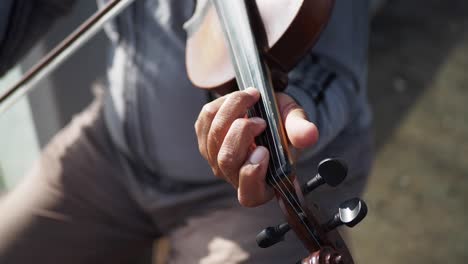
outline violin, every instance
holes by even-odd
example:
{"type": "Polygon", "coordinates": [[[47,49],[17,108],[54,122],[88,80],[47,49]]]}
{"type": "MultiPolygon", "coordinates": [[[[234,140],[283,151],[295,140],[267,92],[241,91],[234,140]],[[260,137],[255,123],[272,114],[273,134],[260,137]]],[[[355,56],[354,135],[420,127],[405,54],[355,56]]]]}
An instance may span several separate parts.
{"type": "Polygon", "coordinates": [[[287,72],[293,68],[318,39],[332,12],[334,0],[255,0],[232,1],[212,0],[213,5],[207,10],[203,19],[196,29],[189,31],[186,50],[186,63],[188,75],[195,86],[222,94],[226,94],[236,89],[257,88],[261,95],[261,100],[248,111],[248,117],[262,117],[267,123],[267,128],[256,140],[256,144],[268,147],[270,155],[270,161],[265,181],[274,189],[277,201],[285,216],[287,222],[274,227],[269,227],[257,234],[257,244],[263,248],[270,247],[283,239],[286,232],[293,230],[310,254],[297,263],[349,264],[354,263],[349,251],[336,228],[343,225],[352,227],[359,223],[367,214],[367,207],[364,201],[358,198],[347,200],[340,205],[337,212],[331,219],[323,221],[319,207],[315,204],[308,206],[304,201],[304,196],[324,184],[334,187],[338,185],[345,179],[347,172],[346,164],[340,159],[326,159],[319,163],[317,175],[301,187],[296,179],[294,166],[275,96],[275,91],[281,91],[287,86],[287,72]]]}

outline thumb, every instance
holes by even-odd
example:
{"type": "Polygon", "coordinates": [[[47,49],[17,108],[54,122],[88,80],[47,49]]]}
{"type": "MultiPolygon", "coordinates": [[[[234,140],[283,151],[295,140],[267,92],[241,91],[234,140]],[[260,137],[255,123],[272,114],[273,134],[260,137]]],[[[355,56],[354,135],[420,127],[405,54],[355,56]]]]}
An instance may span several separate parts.
{"type": "Polygon", "coordinates": [[[277,93],[277,99],[279,108],[283,121],[285,125],[285,129],[289,140],[294,147],[301,149],[312,146],[317,142],[319,135],[318,129],[313,123],[309,121],[305,112],[296,102],[293,98],[286,94],[282,93],[277,93]]]}

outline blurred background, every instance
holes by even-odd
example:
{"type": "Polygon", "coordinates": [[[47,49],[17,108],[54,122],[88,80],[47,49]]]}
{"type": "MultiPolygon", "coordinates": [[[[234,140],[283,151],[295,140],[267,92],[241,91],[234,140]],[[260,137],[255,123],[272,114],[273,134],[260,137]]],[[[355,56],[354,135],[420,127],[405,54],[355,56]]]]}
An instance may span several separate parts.
{"type": "MultiPolygon", "coordinates": [[[[468,1],[462,0],[443,1],[439,0],[401,0],[379,1],[373,2],[372,30],[370,43],[369,96],[374,113],[376,144],[376,155],[374,169],[364,198],[368,202],[370,211],[367,219],[352,232],[352,245],[357,263],[468,263],[468,228],[463,225],[468,222],[467,206],[468,202],[468,65],[468,1]]],[[[50,77],[40,83],[40,87],[6,113],[0,116],[0,190],[6,190],[16,185],[38,155],[42,146],[81,109],[88,104],[92,96],[91,89],[92,83],[101,78],[105,71],[107,38],[100,34],[69,60],[50,77]]],[[[78,1],[79,3],[72,14],[56,26],[22,63],[0,82],[0,89],[4,88],[35,62],[97,8],[92,1],[78,1]]]]}
{"type": "Polygon", "coordinates": [[[388,1],[375,15],[372,22],[372,32],[370,45],[369,96],[373,108],[376,139],[376,160],[365,198],[369,205],[369,215],[362,225],[352,232],[353,246],[358,263],[468,263],[468,227],[463,226],[468,222],[468,19],[468,1],[460,0],[442,1],[436,0],[414,1],[388,1]]]}

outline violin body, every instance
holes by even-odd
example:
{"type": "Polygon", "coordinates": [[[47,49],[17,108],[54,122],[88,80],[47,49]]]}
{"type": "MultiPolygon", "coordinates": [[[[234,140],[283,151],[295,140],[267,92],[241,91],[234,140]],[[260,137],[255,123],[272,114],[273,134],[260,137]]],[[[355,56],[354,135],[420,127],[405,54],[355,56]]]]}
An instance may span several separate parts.
{"type": "MultiPolygon", "coordinates": [[[[255,0],[258,8],[267,38],[267,45],[262,48],[269,59],[269,64],[273,67],[273,71],[286,73],[293,68],[311,47],[316,43],[332,12],[334,0],[255,0]]],[[[235,76],[235,70],[231,62],[228,48],[218,16],[213,8],[209,8],[198,28],[189,33],[186,49],[186,64],[188,76],[193,84],[197,87],[205,89],[214,89],[221,94],[225,94],[236,89],[235,76]]],[[[275,85],[275,89],[286,88],[282,85],[275,85]]],[[[264,30],[258,28],[254,30],[264,30]]]]}

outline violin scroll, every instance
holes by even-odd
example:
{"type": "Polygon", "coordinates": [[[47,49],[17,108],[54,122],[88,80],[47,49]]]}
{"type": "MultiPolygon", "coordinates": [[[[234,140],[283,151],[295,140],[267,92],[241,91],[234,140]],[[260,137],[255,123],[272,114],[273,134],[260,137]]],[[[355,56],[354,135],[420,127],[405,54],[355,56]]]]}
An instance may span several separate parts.
{"type": "Polygon", "coordinates": [[[297,262],[297,264],[344,264],[343,259],[341,255],[336,251],[329,247],[325,247],[320,250],[315,252],[308,257],[304,259],[301,261],[297,262]]]}
{"type": "Polygon", "coordinates": [[[345,179],[347,172],[347,167],[343,160],[336,159],[326,159],[319,163],[316,176],[306,184],[303,188],[299,188],[298,182],[294,177],[284,181],[281,185],[290,186],[281,191],[287,193],[287,195],[277,194],[278,201],[285,215],[288,222],[275,227],[269,227],[265,229],[257,235],[257,242],[260,247],[268,247],[284,240],[285,233],[292,229],[301,240],[306,247],[312,254],[301,262],[303,264],[352,264],[353,260],[344,242],[340,236],[336,228],[343,225],[350,227],[354,227],[364,219],[367,214],[367,207],[364,201],[358,198],[353,198],[341,203],[333,217],[327,221],[323,221],[320,218],[321,213],[318,206],[313,206],[307,207],[304,201],[302,190],[307,189],[308,193],[322,185],[326,184],[332,187],[336,187],[345,179]],[[293,203],[294,200],[298,201],[298,205],[293,203]]]}

